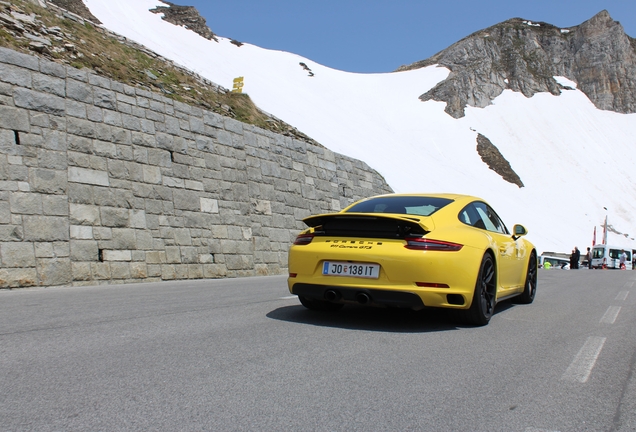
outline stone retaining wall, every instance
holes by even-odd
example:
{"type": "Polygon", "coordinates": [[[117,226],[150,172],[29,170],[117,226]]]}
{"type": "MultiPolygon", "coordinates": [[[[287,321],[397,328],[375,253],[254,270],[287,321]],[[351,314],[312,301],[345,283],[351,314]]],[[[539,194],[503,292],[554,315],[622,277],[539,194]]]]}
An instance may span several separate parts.
{"type": "Polygon", "coordinates": [[[75,285],[282,274],[286,271],[288,246],[303,225],[302,219],[310,214],[335,211],[359,198],[392,191],[381,176],[364,163],[308,143],[279,135],[81,70],[0,48],[0,287],[75,285]]]}

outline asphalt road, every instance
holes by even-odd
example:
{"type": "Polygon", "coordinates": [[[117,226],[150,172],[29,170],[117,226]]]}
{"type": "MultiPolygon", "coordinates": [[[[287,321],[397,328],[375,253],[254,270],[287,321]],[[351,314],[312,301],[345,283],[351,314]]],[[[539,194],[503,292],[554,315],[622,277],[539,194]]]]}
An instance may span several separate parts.
{"type": "Polygon", "coordinates": [[[499,304],[490,325],[476,328],[458,325],[443,311],[410,312],[348,307],[337,313],[319,313],[306,310],[287,291],[284,277],[279,277],[74,288],[26,289],[0,292],[0,431],[520,431],[524,432],[579,431],[636,431],[636,271],[540,270],[538,294],[533,305],[499,304]]]}

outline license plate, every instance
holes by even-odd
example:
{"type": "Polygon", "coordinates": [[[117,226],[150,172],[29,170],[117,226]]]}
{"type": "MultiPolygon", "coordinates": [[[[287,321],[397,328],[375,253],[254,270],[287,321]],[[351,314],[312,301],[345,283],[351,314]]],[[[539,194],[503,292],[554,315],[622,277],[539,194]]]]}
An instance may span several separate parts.
{"type": "Polygon", "coordinates": [[[328,276],[344,276],[364,278],[378,278],[379,276],[380,265],[378,264],[359,263],[337,262],[326,261],[323,264],[322,274],[328,276]]]}

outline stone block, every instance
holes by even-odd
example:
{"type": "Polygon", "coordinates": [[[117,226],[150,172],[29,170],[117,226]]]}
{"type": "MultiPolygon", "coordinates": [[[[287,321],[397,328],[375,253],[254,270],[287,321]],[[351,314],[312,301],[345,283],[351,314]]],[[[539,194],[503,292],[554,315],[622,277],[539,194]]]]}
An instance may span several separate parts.
{"type": "Polygon", "coordinates": [[[5,225],[0,225],[0,242],[4,241],[11,242],[20,241],[24,240],[24,231],[21,225],[15,224],[9,224],[5,225]]]}
{"type": "Polygon", "coordinates": [[[184,210],[197,211],[201,210],[201,202],[199,197],[197,193],[186,190],[184,190],[174,194],[174,205],[175,209],[184,210]]]}
{"type": "Polygon", "coordinates": [[[131,250],[103,250],[103,261],[122,261],[127,262],[132,261],[132,254],[131,250]]]}
{"type": "Polygon", "coordinates": [[[85,119],[87,115],[86,114],[86,106],[85,104],[67,99],[66,102],[66,114],[72,117],[76,117],[78,118],[85,119]]]}
{"type": "Polygon", "coordinates": [[[93,105],[86,105],[87,114],[86,118],[91,121],[94,122],[102,122],[103,120],[103,109],[100,108],[93,105]]]}
{"type": "Polygon", "coordinates": [[[66,79],[66,94],[67,98],[88,104],[93,104],[92,87],[85,83],[77,81],[73,79],[66,79]]]}
{"type": "Polygon", "coordinates": [[[23,87],[31,88],[32,84],[32,75],[27,71],[21,68],[14,66],[0,63],[0,82],[3,82],[23,87]]]}
{"type": "Polygon", "coordinates": [[[35,256],[35,251],[34,244],[30,242],[10,242],[8,243],[0,243],[0,258],[3,268],[22,267],[35,267],[36,263],[35,256]]]}
{"type": "Polygon", "coordinates": [[[5,63],[15,65],[24,68],[30,69],[35,71],[39,70],[39,61],[38,57],[33,56],[26,54],[20,53],[11,49],[0,47],[0,58],[2,58],[2,62],[5,63]]]}
{"type": "Polygon", "coordinates": [[[175,270],[176,276],[175,274],[176,279],[182,280],[184,279],[188,279],[188,274],[189,276],[188,269],[188,265],[184,264],[180,264],[182,265],[175,265],[175,270]]]}
{"type": "Polygon", "coordinates": [[[64,65],[49,61],[42,61],[40,64],[40,72],[47,75],[53,76],[59,78],[66,78],[67,74],[64,65]]]}
{"type": "Polygon", "coordinates": [[[100,210],[100,217],[102,226],[109,227],[128,227],[130,222],[130,214],[129,210],[124,208],[106,207],[102,207],[100,210]]]}
{"type": "Polygon", "coordinates": [[[80,82],[88,82],[88,71],[86,68],[82,69],[77,69],[71,66],[66,66],[66,70],[67,78],[76,80],[80,82]]]}
{"type": "Polygon", "coordinates": [[[54,77],[43,74],[33,73],[32,76],[32,86],[34,90],[49,93],[61,97],[65,97],[66,84],[64,79],[54,77]]]}
{"type": "Polygon", "coordinates": [[[228,270],[253,270],[254,267],[253,258],[252,256],[244,255],[228,255],[227,258],[226,266],[228,270]]]}
{"type": "Polygon", "coordinates": [[[3,152],[12,151],[10,150],[16,143],[16,135],[14,131],[8,130],[0,129],[0,150],[5,151],[3,152]]]}
{"type": "Polygon", "coordinates": [[[143,229],[147,228],[146,219],[146,214],[144,210],[131,210],[129,215],[130,219],[130,227],[136,228],[143,229]]]}
{"type": "Polygon", "coordinates": [[[38,286],[37,272],[36,268],[0,268],[0,288],[16,288],[38,286]]]}
{"type": "Polygon", "coordinates": [[[135,230],[128,228],[112,228],[112,236],[113,248],[118,249],[128,249],[132,250],[137,248],[135,230]]]}
{"type": "Polygon", "coordinates": [[[199,191],[203,191],[204,189],[203,183],[199,181],[191,180],[185,180],[185,188],[188,189],[199,191]]]}
{"type": "Polygon", "coordinates": [[[170,264],[165,264],[161,265],[161,276],[162,280],[175,280],[177,277],[175,266],[170,264]]]}
{"type": "Polygon", "coordinates": [[[70,236],[69,219],[65,217],[43,216],[26,216],[23,218],[24,232],[24,239],[28,241],[68,241],[70,236]]]}
{"type": "Polygon", "coordinates": [[[160,168],[155,166],[143,166],[143,181],[147,183],[158,184],[162,184],[162,177],[160,168]]]}
{"type": "Polygon", "coordinates": [[[169,263],[180,263],[181,261],[181,255],[180,248],[176,246],[166,246],[165,250],[166,256],[166,262],[169,263]]]}
{"type": "Polygon", "coordinates": [[[111,279],[110,262],[91,262],[91,271],[93,279],[98,280],[106,280],[111,279]]]}
{"type": "Polygon", "coordinates": [[[117,111],[109,110],[104,110],[102,111],[103,115],[103,120],[106,124],[119,127],[122,127],[122,122],[121,113],[117,111]]]}
{"type": "Polygon", "coordinates": [[[185,183],[184,179],[178,178],[173,177],[163,176],[162,183],[165,186],[173,188],[177,188],[181,189],[185,188],[185,183]]]}
{"type": "Polygon", "coordinates": [[[205,213],[218,213],[219,211],[219,204],[218,200],[213,199],[209,198],[205,198],[201,197],[200,199],[201,211],[205,213]]]}
{"type": "Polygon", "coordinates": [[[150,251],[146,252],[146,263],[151,264],[161,264],[166,263],[166,255],[165,251],[150,251]]]}
{"type": "Polygon", "coordinates": [[[127,129],[134,131],[140,132],[143,131],[141,124],[141,122],[139,118],[132,115],[126,114],[122,114],[122,126],[127,129]]]}
{"type": "Polygon", "coordinates": [[[196,247],[189,247],[185,246],[187,247],[181,247],[181,262],[183,263],[187,263],[191,264],[200,262],[199,261],[199,257],[198,250],[196,247]]]}
{"type": "Polygon", "coordinates": [[[93,234],[95,239],[98,240],[112,240],[112,228],[101,227],[95,226],[97,227],[93,227],[93,234]]]}
{"type": "Polygon", "coordinates": [[[184,246],[188,246],[192,245],[192,238],[190,234],[190,230],[186,228],[181,228],[179,229],[174,229],[174,237],[176,245],[184,246]]]}
{"type": "Polygon", "coordinates": [[[155,149],[148,149],[148,163],[151,165],[155,165],[161,167],[170,168],[172,165],[172,159],[170,155],[170,151],[155,149]]]}
{"type": "Polygon", "coordinates": [[[98,156],[110,158],[115,158],[117,155],[117,146],[111,142],[107,142],[98,140],[95,140],[93,146],[94,154],[98,156]]]}
{"type": "Polygon", "coordinates": [[[84,262],[71,262],[71,272],[73,281],[88,281],[92,280],[91,267],[90,263],[84,262]]]}
{"type": "Polygon", "coordinates": [[[204,278],[222,278],[227,277],[228,272],[227,271],[227,267],[223,264],[204,264],[203,266],[204,278]]]}
{"type": "Polygon", "coordinates": [[[155,264],[147,266],[147,270],[148,278],[160,278],[161,274],[161,265],[155,264]]]}
{"type": "Polygon", "coordinates": [[[68,216],[69,210],[68,200],[66,196],[56,195],[44,195],[42,198],[42,204],[43,214],[47,216],[68,216]]]}
{"type": "Polygon", "coordinates": [[[93,226],[75,225],[70,225],[70,239],[94,239],[93,232],[93,226]]]}
{"type": "Polygon", "coordinates": [[[91,85],[100,87],[104,89],[111,89],[111,81],[109,78],[99,75],[93,73],[89,73],[88,76],[88,81],[91,85]]]}
{"type": "Polygon", "coordinates": [[[202,279],[204,276],[203,266],[199,264],[188,264],[187,268],[188,270],[188,278],[191,279],[202,279]]]}
{"type": "Polygon", "coordinates": [[[95,87],[93,87],[93,103],[100,108],[104,108],[108,110],[117,110],[117,94],[113,91],[95,87]]]}
{"type": "Polygon", "coordinates": [[[96,185],[103,186],[109,186],[109,180],[108,173],[104,171],[100,171],[88,169],[77,167],[68,167],[68,181],[73,182],[96,185]]]}
{"type": "Polygon", "coordinates": [[[130,279],[130,264],[123,262],[112,262],[110,265],[110,272],[113,279],[130,279]]]}
{"type": "Polygon", "coordinates": [[[134,262],[130,264],[130,278],[135,279],[146,279],[148,276],[148,267],[146,263],[140,262],[134,262]]]}
{"type": "Polygon", "coordinates": [[[152,250],[154,247],[154,240],[151,233],[147,230],[136,230],[136,246],[138,250],[152,250]]]}
{"type": "Polygon", "coordinates": [[[72,272],[71,261],[68,259],[39,259],[37,263],[37,268],[39,279],[39,284],[43,286],[55,286],[66,285],[72,282],[72,272]]]}
{"type": "Polygon", "coordinates": [[[70,220],[72,224],[77,225],[101,225],[101,223],[99,207],[91,205],[87,205],[71,203],[69,206],[70,212],[70,220]]]}
{"type": "Polygon", "coordinates": [[[10,194],[10,204],[11,212],[19,214],[42,215],[43,211],[42,199],[42,195],[35,193],[30,193],[14,192],[10,194]]]}
{"type": "Polygon", "coordinates": [[[70,257],[70,247],[69,242],[65,241],[61,241],[59,242],[54,242],[53,244],[53,248],[54,256],[58,258],[66,257],[70,257]]]}
{"type": "Polygon", "coordinates": [[[58,116],[64,116],[66,111],[66,106],[65,99],[60,97],[23,88],[16,88],[14,92],[14,101],[17,107],[25,108],[31,110],[42,112],[58,116]]]}
{"type": "MultiPolygon", "coordinates": [[[[13,131],[30,132],[29,115],[28,111],[23,109],[1,105],[0,106],[0,128],[8,129],[13,131]]],[[[14,137],[12,133],[10,139],[12,145],[14,142],[14,137]]]]}
{"type": "Polygon", "coordinates": [[[34,243],[35,249],[35,257],[38,258],[55,258],[55,253],[53,249],[53,243],[34,243]]]}
{"type": "Polygon", "coordinates": [[[11,216],[10,203],[7,201],[0,201],[0,224],[7,224],[10,222],[11,216]]]}
{"type": "Polygon", "coordinates": [[[97,241],[91,240],[70,239],[70,256],[72,261],[74,262],[99,261],[99,250],[97,241]]]}

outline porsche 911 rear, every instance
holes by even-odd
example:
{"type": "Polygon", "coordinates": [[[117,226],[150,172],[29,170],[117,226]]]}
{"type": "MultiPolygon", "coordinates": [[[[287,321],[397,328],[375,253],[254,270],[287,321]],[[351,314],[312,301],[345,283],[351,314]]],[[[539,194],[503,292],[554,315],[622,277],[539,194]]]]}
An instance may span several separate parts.
{"type": "Polygon", "coordinates": [[[471,303],[483,251],[463,244],[445,241],[435,238],[432,219],[428,217],[410,217],[406,215],[358,214],[339,213],[312,217],[305,221],[312,227],[298,236],[289,253],[289,277],[288,282],[290,293],[297,294],[304,305],[336,305],[350,303],[404,307],[417,310],[426,307],[440,307],[467,309],[471,303]]]}

